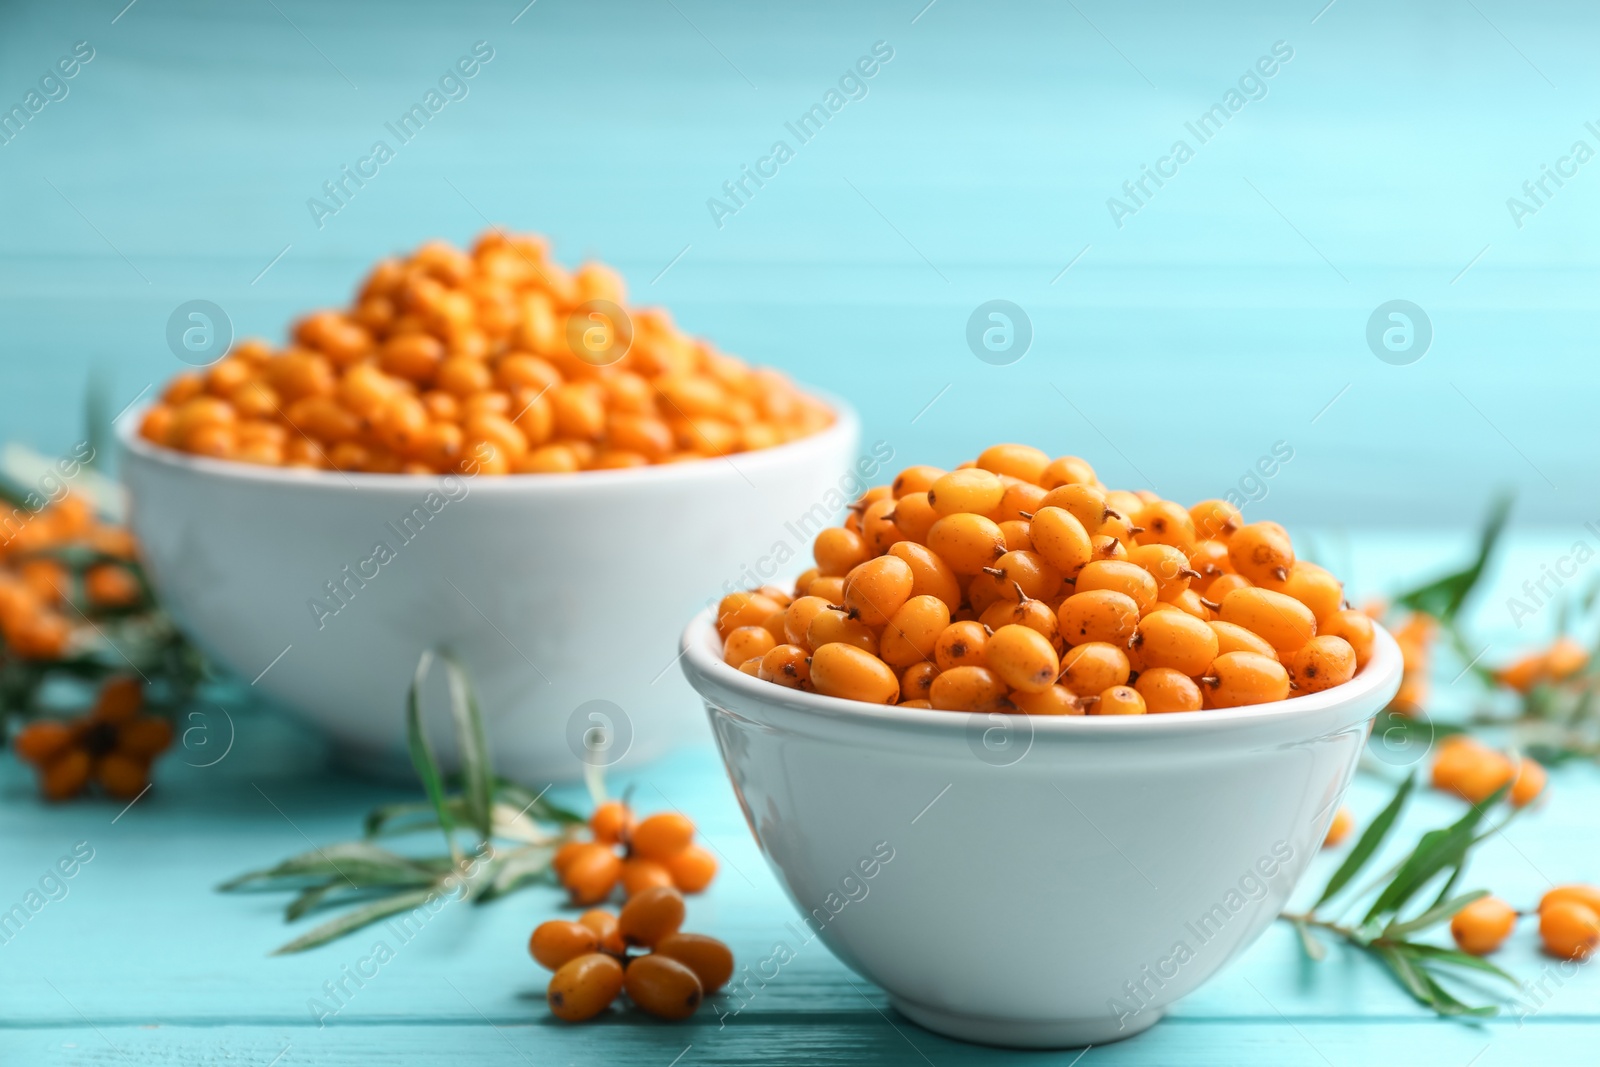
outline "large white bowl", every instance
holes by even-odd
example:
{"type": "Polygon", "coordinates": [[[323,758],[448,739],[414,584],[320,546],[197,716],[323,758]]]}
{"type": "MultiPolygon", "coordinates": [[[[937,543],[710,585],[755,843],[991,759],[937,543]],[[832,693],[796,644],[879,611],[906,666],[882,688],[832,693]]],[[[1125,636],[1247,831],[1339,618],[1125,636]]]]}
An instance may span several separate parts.
{"type": "MultiPolygon", "coordinates": [[[[801,558],[841,501],[878,479],[887,456],[857,458],[858,420],[849,407],[832,400],[838,421],[823,433],[786,445],[718,460],[572,475],[453,478],[295,471],[216,461],[155,446],[137,436],[138,413],[120,423],[121,473],[131,495],[131,521],[155,588],[184,631],[217,660],[330,733],[353,762],[380,772],[405,768],[403,700],[420,652],[444,644],[466,661],[478,688],[500,771],[531,783],[577,776],[587,733],[605,747],[593,757],[600,762],[643,762],[680,742],[706,736],[696,700],[674,667],[680,620],[721,594],[790,569],[785,552],[801,558]],[[344,604],[329,595],[329,582],[343,588],[344,604]],[[386,563],[374,549],[381,542],[393,553],[386,563]]],[[[443,760],[453,757],[447,728],[436,731],[443,760]]]]}
{"type": "MultiPolygon", "coordinates": [[[[683,670],[704,699],[733,785],[755,838],[802,917],[782,939],[791,953],[816,935],[854,971],[886,989],[896,1009],[928,1029],[967,1040],[1016,1047],[1067,1047],[1115,1040],[1141,1031],[1250,944],[1273,921],[1319,846],[1357,763],[1373,717],[1398,690],[1402,664],[1394,639],[1379,628],[1373,657],[1355,679],[1337,689],[1262,706],[1160,716],[1043,718],[880,707],[782,688],[724,665],[711,613],[701,613],[683,634],[683,670]]],[[[776,948],[752,970],[763,980],[786,959],[776,948]]]]}

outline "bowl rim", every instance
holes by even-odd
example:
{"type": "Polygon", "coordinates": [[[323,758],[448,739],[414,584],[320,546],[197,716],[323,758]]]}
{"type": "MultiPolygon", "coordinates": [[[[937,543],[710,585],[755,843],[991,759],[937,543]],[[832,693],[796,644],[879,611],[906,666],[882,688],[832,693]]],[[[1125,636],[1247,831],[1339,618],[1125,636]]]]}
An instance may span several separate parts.
{"type": "MultiPolygon", "coordinates": [[[[1313,720],[1333,710],[1360,705],[1385,688],[1397,685],[1404,665],[1398,643],[1381,624],[1375,622],[1373,656],[1351,681],[1324,691],[1270,703],[1189,713],[1128,716],[1045,716],[1014,712],[993,712],[1028,722],[1032,738],[1083,736],[1087,738],[1145,739],[1154,742],[1171,740],[1175,735],[1209,736],[1232,729],[1271,724],[1288,726],[1313,720]]],[[[714,650],[721,645],[714,628],[715,605],[695,614],[680,638],[680,658],[691,686],[709,701],[714,697],[707,687],[724,690],[745,699],[748,707],[759,707],[823,725],[856,725],[881,727],[916,736],[936,736],[967,731],[972,714],[873,704],[782,687],[751,676],[724,662],[714,650]]]]}
{"type": "Polygon", "coordinates": [[[131,405],[112,425],[123,454],[161,467],[205,477],[321,491],[375,491],[389,489],[411,495],[436,487],[444,477],[471,478],[475,493],[568,492],[587,486],[618,488],[696,480],[709,471],[724,469],[711,462],[722,458],[742,477],[768,474],[809,453],[841,441],[860,439],[860,417],[849,403],[829,393],[794,383],[798,390],[829,405],[836,418],[831,425],[815,433],[780,445],[697,461],[608,470],[581,471],[572,477],[511,473],[486,477],[444,474],[397,474],[329,471],[264,466],[191,454],[147,441],[137,432],[143,415],[156,401],[131,405]]]}

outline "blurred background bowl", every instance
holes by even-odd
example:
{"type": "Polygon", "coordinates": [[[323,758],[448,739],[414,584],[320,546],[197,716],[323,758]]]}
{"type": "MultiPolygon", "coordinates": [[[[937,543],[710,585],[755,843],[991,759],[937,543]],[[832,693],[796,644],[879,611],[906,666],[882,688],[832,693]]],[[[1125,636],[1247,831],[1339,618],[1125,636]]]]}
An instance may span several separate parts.
{"type": "Polygon", "coordinates": [[[755,839],[801,916],[784,940],[816,937],[861,976],[885,988],[897,1010],[928,1029],[967,1040],[1014,1047],[1066,1047],[1101,1043],[1137,1034],[1253,942],[1278,914],[1320,846],[1363,750],[1372,719],[1397,691],[1403,666],[1397,644],[1380,627],[1371,660],[1351,682],[1325,692],[1254,707],[1141,717],[1044,717],[955,713],[868,705],[780,687],[726,666],[711,611],[700,613],[683,634],[683,670],[704,699],[730,777],[755,839]]]}
{"type": "MultiPolygon", "coordinates": [[[[184,631],[218,662],[331,734],[346,762],[380,774],[407,768],[402,701],[421,651],[448,646],[470,667],[488,722],[499,772],[531,784],[577,776],[585,751],[599,764],[644,762],[681,742],[705,738],[704,720],[676,668],[674,638],[683,617],[735,588],[774,576],[789,557],[808,558],[811,536],[880,472],[878,460],[857,459],[859,420],[849,407],[829,397],[838,420],[820,434],[771,449],[697,462],[563,476],[437,477],[281,470],[206,459],[154,446],[137,436],[138,413],[119,421],[123,479],[131,494],[131,520],[156,591],[184,631]]],[[[453,760],[453,744],[443,724],[434,737],[443,761],[453,760]]]]}

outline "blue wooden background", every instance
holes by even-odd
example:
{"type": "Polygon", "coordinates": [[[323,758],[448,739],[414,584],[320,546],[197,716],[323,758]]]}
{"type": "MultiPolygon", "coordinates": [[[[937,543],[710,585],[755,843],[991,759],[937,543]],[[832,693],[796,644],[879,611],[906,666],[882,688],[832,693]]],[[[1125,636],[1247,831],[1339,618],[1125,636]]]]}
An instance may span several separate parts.
{"type": "MultiPolygon", "coordinates": [[[[1518,221],[1506,205],[1582,142],[1600,151],[1592,5],[1320,0],[1290,4],[926,3],[735,4],[695,0],[474,3],[148,0],[12,2],[0,6],[0,113],[9,112],[81,40],[95,56],[0,149],[0,438],[64,452],[78,439],[81,393],[92,368],[109,377],[114,411],[181,367],[164,341],[168,315],[191,298],[216,301],[241,333],[279,337],[292,314],[343,300],[370,261],[437,235],[464,242],[490,221],[550,234],[562,258],[599,257],[622,268],[638,301],[660,303],[726,348],[848,397],[899,456],[949,464],[1005,437],[1086,455],[1114,484],[1149,485],[1182,500],[1227,493],[1278,440],[1295,450],[1255,508],[1306,530],[1362,591],[1379,591],[1452,558],[1495,485],[1516,488],[1523,531],[1478,613],[1504,652],[1553,626],[1553,612],[1515,630],[1504,599],[1600,519],[1600,466],[1592,462],[1598,163],[1587,162],[1518,221]],[[306,206],[480,40],[494,59],[322,227],[306,206]],[[980,362],[964,339],[973,308],[997,297],[1023,306],[1035,333],[1029,354],[1009,367],[980,362]],[[1422,306],[1435,333],[1427,355],[1405,367],[1379,361],[1364,338],[1373,309],[1396,298],[1422,306]],[[879,42],[894,55],[809,143],[785,130],[879,42]],[[1206,144],[1185,131],[1279,42],[1294,53],[1206,144]],[[1106,203],[1182,137],[1196,154],[1119,228],[1106,203]],[[706,202],[783,138],[796,155],[719,228],[706,202]]],[[[236,749],[215,768],[184,752],[164,763],[159,788],[114,823],[115,807],[41,808],[15,764],[0,764],[0,904],[7,906],[79,839],[97,850],[70,890],[0,951],[0,1063],[595,1062],[990,1062],[996,1055],[916,1031],[822,951],[805,955],[726,1031],[709,1014],[682,1028],[623,1021],[570,1030],[547,1019],[522,939],[557,898],[538,892],[475,914],[449,910],[326,1030],[314,1026],[304,1002],[365,947],[360,939],[290,960],[263,957],[285,935],[271,898],[219,898],[209,886],[242,868],[348,834],[364,808],[396,791],[328,773],[321,743],[267,711],[240,713],[236,749]]],[[[1437,1024],[1362,960],[1338,957],[1307,975],[1280,929],[1144,1038],[1087,1053],[1084,1063],[1592,1063],[1600,987],[1587,968],[1529,1023],[1437,1024]]],[[[707,748],[692,748],[634,779],[693,813],[729,861],[713,893],[693,903],[692,920],[755,959],[788,916],[707,748]]],[[[1553,803],[1490,848],[1474,878],[1524,905],[1551,879],[1598,878],[1593,769],[1559,771],[1553,803]]],[[[1524,930],[1505,962],[1531,978],[1547,965],[1524,930]]],[[[1353,802],[1370,815],[1383,787],[1363,778],[1353,802]]],[[[1414,829],[1455,810],[1428,797],[1414,829]]]]}

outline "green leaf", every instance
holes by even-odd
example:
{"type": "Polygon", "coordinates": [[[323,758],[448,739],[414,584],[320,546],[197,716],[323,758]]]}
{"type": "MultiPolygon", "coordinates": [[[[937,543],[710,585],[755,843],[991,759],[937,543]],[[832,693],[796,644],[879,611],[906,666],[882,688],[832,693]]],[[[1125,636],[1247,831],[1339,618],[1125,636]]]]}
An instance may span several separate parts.
{"type": "Polygon", "coordinates": [[[1491,1017],[1498,1014],[1498,1007],[1489,1005],[1473,1007],[1465,1004],[1444,988],[1428,970],[1419,964],[1418,970],[1433,999],[1432,1003],[1435,1011],[1446,1016],[1469,1016],[1481,1018],[1491,1017]]]}
{"type": "Polygon", "coordinates": [[[1488,561],[1502,533],[1511,509],[1512,497],[1511,493],[1500,493],[1492,502],[1481,533],[1478,552],[1473,562],[1466,568],[1446,575],[1396,596],[1394,602],[1415,611],[1426,613],[1444,623],[1451,623],[1474,590],[1485,571],[1488,561]]]}
{"type": "Polygon", "coordinates": [[[1414,954],[1426,957],[1432,961],[1481,971],[1498,977],[1516,986],[1521,984],[1516,977],[1485,959],[1454,949],[1422,943],[1409,942],[1405,947],[1414,954]]]}
{"type": "Polygon", "coordinates": [[[1474,830],[1487,811],[1505,795],[1509,787],[1509,782],[1481,805],[1471,805],[1466,813],[1450,827],[1426,832],[1413,851],[1402,864],[1394,878],[1378,897],[1361,924],[1367,926],[1386,916],[1394,915],[1433,878],[1447,868],[1460,866],[1474,840],[1474,830]]]}
{"type": "Polygon", "coordinates": [[[272,955],[293,954],[319,946],[402,911],[410,910],[425,903],[439,890],[435,887],[415,889],[393,895],[352,910],[321,925],[275,950],[272,955]]]}
{"type": "Polygon", "coordinates": [[[423,784],[454,857],[459,858],[459,851],[453,836],[454,825],[448,811],[443,782],[436,759],[426,736],[421,717],[421,690],[434,656],[430,650],[421,654],[407,698],[407,722],[408,744],[413,765],[423,784]]]}
{"type": "Polygon", "coordinates": [[[1477,890],[1435,904],[1414,918],[1403,922],[1394,919],[1383,929],[1382,937],[1386,939],[1402,940],[1414,933],[1425,930],[1443,921],[1451,918],[1465,906],[1488,895],[1488,890],[1477,890]]]}
{"type": "Polygon", "coordinates": [[[449,684],[451,709],[462,767],[467,807],[471,822],[478,831],[481,840],[488,840],[492,834],[493,773],[482,713],[469,677],[458,662],[446,653],[443,657],[449,684]]]}
{"type": "MultiPolygon", "coordinates": [[[[363,825],[364,836],[371,838],[402,835],[441,827],[437,811],[430,801],[389,804],[374,808],[366,815],[363,825]]],[[[467,817],[464,797],[446,795],[445,804],[453,822],[467,817]]]]}
{"type": "Polygon", "coordinates": [[[1421,1003],[1431,1008],[1436,1008],[1435,998],[1421,974],[1406,954],[1392,946],[1374,946],[1373,950],[1388,967],[1411,995],[1421,1003]]]}
{"type": "Polygon", "coordinates": [[[1313,906],[1312,911],[1328,901],[1347,885],[1364,867],[1380,847],[1394,825],[1415,783],[1414,772],[1400,784],[1391,800],[1368,827],[1345,860],[1330,879],[1321,895],[1313,906]]]}
{"type": "Polygon", "coordinates": [[[1326,957],[1326,947],[1314,934],[1306,923],[1302,921],[1294,921],[1292,924],[1296,930],[1303,950],[1308,957],[1315,961],[1320,961],[1326,957]]]}
{"type": "Polygon", "coordinates": [[[342,883],[335,881],[316,886],[309,887],[297,895],[286,908],[285,917],[287,922],[295,921],[324,902],[329,895],[342,888],[342,883]]]}
{"type": "Polygon", "coordinates": [[[477,898],[479,903],[506,895],[534,882],[549,880],[551,862],[555,849],[543,846],[536,846],[517,850],[496,861],[493,874],[487,881],[477,898]]]}
{"type": "Polygon", "coordinates": [[[245,873],[219,886],[221,891],[232,891],[265,882],[292,880],[326,880],[359,887],[427,884],[433,880],[433,873],[415,861],[362,841],[332,845],[294,856],[271,868],[245,873]]]}

